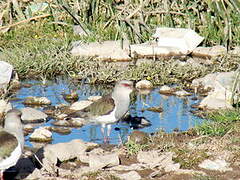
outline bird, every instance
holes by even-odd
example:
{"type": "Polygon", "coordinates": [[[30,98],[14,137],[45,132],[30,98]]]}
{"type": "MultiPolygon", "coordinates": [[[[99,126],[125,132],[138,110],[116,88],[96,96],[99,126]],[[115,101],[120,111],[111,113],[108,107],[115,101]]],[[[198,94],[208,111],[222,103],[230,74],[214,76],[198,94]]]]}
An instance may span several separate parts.
{"type": "Polygon", "coordinates": [[[91,123],[101,124],[101,134],[102,132],[104,138],[104,142],[108,142],[111,130],[111,124],[118,122],[128,111],[130,103],[130,95],[134,89],[134,86],[132,81],[126,80],[121,80],[116,83],[112,93],[106,95],[91,104],[87,107],[82,110],[76,111],[68,116],[77,118],[78,117],[83,118],[87,120],[91,123]],[[105,137],[105,128],[107,125],[107,137],[105,137]]]}
{"type": "Polygon", "coordinates": [[[7,169],[15,165],[19,159],[22,154],[24,145],[24,137],[21,119],[21,111],[20,111],[16,109],[12,109],[7,112],[5,116],[3,129],[2,127],[0,130],[0,165],[1,177],[0,175],[1,180],[3,180],[3,172],[7,169]]]}

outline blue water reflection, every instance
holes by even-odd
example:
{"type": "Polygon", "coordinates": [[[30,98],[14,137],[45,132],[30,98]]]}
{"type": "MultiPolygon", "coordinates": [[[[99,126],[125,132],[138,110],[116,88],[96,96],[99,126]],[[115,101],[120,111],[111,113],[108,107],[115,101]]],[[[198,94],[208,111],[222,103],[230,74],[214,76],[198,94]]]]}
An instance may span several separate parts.
{"type": "MultiPolygon", "coordinates": [[[[203,121],[202,119],[190,113],[191,105],[197,101],[191,100],[192,96],[183,98],[174,96],[166,96],[158,93],[158,88],[156,88],[148,95],[135,94],[135,101],[131,103],[130,114],[133,116],[143,117],[151,121],[152,125],[141,129],[141,131],[152,133],[163,129],[165,132],[171,132],[176,128],[183,131],[195,126],[203,121]],[[161,113],[143,110],[149,107],[159,107],[159,106],[163,108],[163,112],[161,113]]],[[[65,79],[58,79],[54,81],[47,81],[44,86],[41,81],[27,81],[22,83],[32,84],[32,86],[28,88],[21,88],[16,95],[17,100],[13,101],[12,102],[13,107],[18,108],[24,107],[23,102],[26,97],[31,96],[44,96],[51,100],[52,105],[64,104],[68,104],[63,98],[62,93],[68,93],[72,90],[76,90],[79,96],[79,100],[85,100],[87,97],[97,95],[103,95],[111,92],[112,86],[92,86],[82,83],[73,83],[65,79]]],[[[77,139],[79,138],[88,141],[102,143],[103,139],[99,125],[86,125],[80,128],[73,128],[71,134],[65,135],[61,135],[57,133],[53,133],[53,144],[61,142],[67,142],[73,139],[77,139]]],[[[121,122],[113,125],[110,138],[110,143],[117,144],[119,143],[119,137],[125,140],[127,136],[132,130],[128,123],[121,122]],[[114,130],[117,126],[120,130],[118,131],[114,130]]],[[[41,126],[51,126],[52,119],[44,124],[39,125],[41,126]]],[[[31,143],[27,139],[25,144],[31,146],[31,143]]]]}

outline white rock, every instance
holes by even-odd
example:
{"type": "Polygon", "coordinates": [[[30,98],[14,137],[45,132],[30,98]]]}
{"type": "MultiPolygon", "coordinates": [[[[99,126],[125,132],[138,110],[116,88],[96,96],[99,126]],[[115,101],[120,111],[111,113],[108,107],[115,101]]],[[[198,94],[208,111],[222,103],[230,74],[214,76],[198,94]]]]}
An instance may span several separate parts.
{"type": "Polygon", "coordinates": [[[27,107],[25,108],[20,109],[22,113],[21,118],[24,122],[30,122],[42,120],[47,120],[45,119],[49,116],[43,112],[33,108],[27,107]]]}
{"type": "Polygon", "coordinates": [[[202,57],[211,58],[221,56],[227,54],[227,49],[223,46],[215,46],[211,47],[197,47],[197,48],[193,50],[192,54],[193,56],[202,57]]]}
{"type": "Polygon", "coordinates": [[[141,178],[141,176],[135,171],[129,171],[131,172],[120,174],[116,174],[116,176],[122,180],[140,180],[141,178]]]}
{"type": "Polygon", "coordinates": [[[73,103],[70,107],[71,110],[81,110],[85,108],[94,102],[87,100],[81,100],[83,101],[78,101],[73,103]]]}
{"type": "MultiPolygon", "coordinates": [[[[233,99],[236,104],[238,97],[237,96],[233,97],[233,90],[232,90],[237,73],[236,75],[236,72],[230,72],[214,73],[206,75],[205,77],[193,80],[192,85],[193,87],[197,87],[202,86],[206,89],[211,89],[211,90],[208,94],[208,96],[204,98],[200,104],[200,107],[205,107],[210,109],[227,108],[232,108],[232,101],[233,99]]],[[[239,85],[236,87],[239,88],[239,85]]]]}
{"type": "Polygon", "coordinates": [[[199,165],[200,168],[202,168],[210,170],[221,171],[223,172],[228,171],[232,171],[232,168],[229,168],[229,163],[228,163],[224,160],[217,159],[213,161],[208,159],[206,160],[205,160],[201,163],[199,165]]]}
{"type": "Polygon", "coordinates": [[[89,96],[87,99],[90,101],[94,102],[102,98],[102,96],[89,96]]]}
{"type": "Polygon", "coordinates": [[[192,94],[184,90],[181,90],[179,91],[174,92],[175,95],[180,96],[190,96],[192,94]]]}
{"type": "Polygon", "coordinates": [[[85,142],[79,139],[76,139],[66,143],[50,144],[49,144],[42,149],[41,149],[36,153],[38,158],[43,160],[42,161],[42,162],[45,168],[51,169],[54,168],[53,165],[56,165],[59,160],[61,162],[77,158],[82,155],[85,155],[86,151],[87,151],[91,148],[97,147],[98,145],[94,143],[91,143],[85,142]]]}
{"type": "Polygon", "coordinates": [[[4,61],[0,61],[0,89],[3,88],[5,89],[10,81],[12,75],[13,67],[12,65],[4,61]]]}
{"type": "Polygon", "coordinates": [[[167,170],[174,169],[178,169],[176,168],[180,165],[175,165],[174,167],[174,163],[172,159],[174,153],[170,152],[163,153],[159,154],[159,152],[154,150],[150,151],[148,151],[146,152],[140,151],[137,156],[137,158],[138,162],[143,163],[148,165],[148,167],[153,168],[158,167],[160,170],[161,168],[163,169],[167,168],[167,170]]]}
{"type": "Polygon", "coordinates": [[[142,80],[136,83],[136,88],[139,89],[149,89],[153,88],[153,84],[149,81],[147,80],[142,80]]]}
{"type": "Polygon", "coordinates": [[[30,140],[44,142],[44,141],[48,141],[52,139],[52,135],[51,131],[48,130],[44,127],[40,127],[34,130],[34,131],[30,136],[30,140]]]}
{"type": "Polygon", "coordinates": [[[131,57],[133,57],[133,58],[137,55],[138,58],[145,57],[168,57],[177,56],[177,57],[185,55],[180,49],[177,49],[174,47],[159,46],[155,43],[154,43],[146,42],[148,43],[136,44],[130,45],[131,53],[131,57]]]}
{"type": "Polygon", "coordinates": [[[110,170],[119,171],[125,171],[140,170],[144,170],[142,169],[147,168],[142,164],[132,164],[127,166],[125,165],[121,165],[115,166],[110,168],[110,170]]]}
{"type": "Polygon", "coordinates": [[[73,48],[71,51],[72,55],[77,56],[97,57],[98,59],[103,60],[110,60],[125,61],[129,61],[131,60],[128,54],[129,54],[129,42],[127,41],[105,41],[103,42],[94,42],[86,44],[80,44],[77,46],[73,47],[73,48]]]}
{"type": "Polygon", "coordinates": [[[0,114],[4,113],[12,109],[12,107],[11,103],[6,101],[2,99],[0,101],[0,114]]]}
{"type": "Polygon", "coordinates": [[[219,94],[214,92],[212,93],[211,93],[200,102],[199,107],[200,108],[215,109],[215,110],[222,109],[233,109],[233,106],[225,100],[224,99],[220,99],[218,95],[219,94]]]}
{"type": "Polygon", "coordinates": [[[240,53],[240,46],[235,47],[232,51],[231,49],[229,52],[229,54],[235,55],[239,55],[240,53]]]}
{"type": "Polygon", "coordinates": [[[113,154],[98,155],[94,154],[90,154],[89,159],[89,167],[95,169],[101,169],[105,167],[111,167],[119,165],[120,161],[119,160],[118,154],[116,153],[111,153],[113,154]]]}
{"type": "Polygon", "coordinates": [[[156,33],[152,36],[157,39],[158,45],[158,46],[169,47],[175,47],[176,49],[180,49],[183,54],[187,54],[191,52],[193,50],[202,42],[204,38],[200,36],[194,31],[190,29],[180,28],[171,28],[161,27],[156,29],[156,33]]]}

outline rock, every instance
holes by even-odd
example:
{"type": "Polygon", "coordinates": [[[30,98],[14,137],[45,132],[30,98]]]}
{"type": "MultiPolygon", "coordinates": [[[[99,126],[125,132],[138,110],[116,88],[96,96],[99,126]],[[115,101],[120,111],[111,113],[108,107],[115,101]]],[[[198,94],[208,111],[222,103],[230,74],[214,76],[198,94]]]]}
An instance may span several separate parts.
{"type": "Polygon", "coordinates": [[[21,117],[22,121],[26,123],[33,122],[42,122],[46,120],[48,116],[44,113],[36,109],[28,107],[20,109],[22,113],[21,117]]]}
{"type": "Polygon", "coordinates": [[[173,94],[174,90],[170,87],[166,85],[162,86],[161,86],[159,90],[159,93],[164,94],[173,94]]]}
{"type": "Polygon", "coordinates": [[[239,56],[240,52],[240,46],[236,46],[234,49],[229,51],[229,54],[234,55],[235,55],[239,56]]]}
{"type": "Polygon", "coordinates": [[[72,119],[66,120],[67,119],[55,121],[51,123],[51,124],[55,126],[68,127],[81,127],[87,122],[82,118],[76,118],[72,119]]]}
{"type": "Polygon", "coordinates": [[[212,58],[225,55],[226,53],[227,55],[227,49],[223,46],[214,46],[212,47],[197,47],[197,48],[193,50],[192,55],[193,56],[205,58],[212,58]]]}
{"type": "Polygon", "coordinates": [[[229,163],[228,163],[224,160],[217,159],[213,161],[208,159],[206,160],[205,160],[201,163],[199,165],[200,168],[211,170],[219,171],[223,172],[228,171],[232,171],[232,168],[229,168],[229,163]]]}
{"type": "Polygon", "coordinates": [[[188,96],[192,95],[192,94],[184,90],[179,90],[181,91],[177,91],[173,93],[177,96],[188,96]]]}
{"type": "Polygon", "coordinates": [[[159,113],[163,112],[163,108],[158,106],[156,107],[150,107],[145,109],[148,111],[150,111],[159,113]]]}
{"type": "Polygon", "coordinates": [[[156,29],[156,33],[152,36],[157,39],[158,46],[169,47],[173,47],[180,50],[182,54],[187,54],[191,52],[202,42],[204,38],[198,35],[197,33],[190,29],[180,28],[171,28],[161,27],[156,29]]]}
{"type": "Polygon", "coordinates": [[[203,109],[216,109],[214,110],[223,109],[233,109],[233,106],[228,102],[224,99],[220,99],[219,97],[220,97],[217,92],[212,92],[214,93],[211,93],[201,101],[198,107],[198,108],[203,109]]]}
{"type": "Polygon", "coordinates": [[[4,61],[0,61],[0,75],[1,73],[0,80],[0,89],[2,89],[6,90],[7,87],[10,81],[12,76],[13,66],[10,64],[4,61]]]}
{"type": "Polygon", "coordinates": [[[102,96],[89,96],[87,99],[90,101],[94,102],[102,98],[102,96]]]}
{"type": "Polygon", "coordinates": [[[78,101],[72,104],[69,109],[79,111],[77,110],[81,110],[85,108],[91,104],[92,104],[92,101],[86,100],[81,100],[83,101],[78,101]]]}
{"type": "Polygon", "coordinates": [[[143,128],[149,126],[151,126],[152,125],[150,120],[145,119],[147,118],[141,117],[133,117],[129,115],[130,116],[126,116],[122,121],[124,121],[130,124],[130,126],[132,129],[136,129],[143,128]]]}
{"type": "MultiPolygon", "coordinates": [[[[238,99],[237,95],[233,97],[233,92],[234,92],[232,88],[234,85],[234,80],[236,79],[237,73],[232,71],[233,72],[229,72],[215,73],[209,74],[202,78],[197,79],[193,80],[192,85],[192,87],[197,88],[203,86],[204,89],[211,89],[211,90],[208,94],[208,96],[203,99],[200,103],[200,107],[203,108],[213,109],[224,108],[230,108],[231,110],[233,103],[237,103],[238,99]]],[[[237,89],[239,85],[237,85],[236,89],[237,89]]]]}
{"type": "Polygon", "coordinates": [[[29,141],[42,142],[48,142],[52,140],[52,133],[44,127],[40,127],[40,128],[35,129],[33,133],[31,134],[29,138],[31,140],[29,141]]]}
{"type": "Polygon", "coordinates": [[[129,136],[128,140],[129,140],[137,144],[147,144],[149,140],[149,135],[147,133],[140,131],[133,131],[129,136]]]}
{"type": "Polygon", "coordinates": [[[86,44],[84,44],[82,43],[77,46],[74,46],[72,50],[71,51],[72,55],[76,56],[95,57],[100,60],[113,61],[131,61],[131,59],[129,56],[129,42],[127,41],[105,41],[103,42],[94,42],[86,44]]]}
{"type": "Polygon", "coordinates": [[[100,155],[90,154],[89,159],[89,167],[95,169],[101,169],[103,168],[116,166],[120,164],[119,158],[117,153],[114,153],[110,154],[100,155]]]}
{"type": "Polygon", "coordinates": [[[146,168],[144,165],[139,163],[139,164],[124,165],[120,165],[109,168],[110,170],[119,171],[129,171],[136,170],[137,171],[142,170],[146,168]]]}
{"type": "Polygon", "coordinates": [[[66,101],[71,103],[77,101],[79,98],[78,94],[75,92],[73,92],[69,94],[63,94],[64,101],[65,99],[66,101]]]}
{"type": "Polygon", "coordinates": [[[10,110],[12,109],[12,107],[11,103],[6,101],[2,99],[0,99],[0,113],[1,115],[0,116],[3,116],[3,113],[5,113],[10,110]]]}
{"type": "Polygon", "coordinates": [[[140,180],[141,178],[141,176],[135,171],[131,171],[126,173],[120,174],[116,174],[116,176],[122,180],[140,180]]]}
{"type": "Polygon", "coordinates": [[[65,114],[60,114],[56,116],[56,119],[61,120],[63,120],[69,115],[65,114]]]}
{"type": "Polygon", "coordinates": [[[136,88],[139,89],[149,89],[153,88],[153,84],[149,81],[147,80],[142,80],[136,83],[136,88]]]}
{"type": "Polygon", "coordinates": [[[150,151],[146,151],[148,152],[140,151],[137,156],[137,160],[141,163],[143,163],[147,165],[150,168],[158,167],[159,169],[163,169],[166,171],[174,171],[180,168],[180,164],[179,163],[175,164],[172,159],[173,155],[173,152],[160,153],[162,154],[160,155],[159,156],[159,152],[154,150],[150,151]]]}
{"type": "Polygon", "coordinates": [[[71,129],[66,127],[49,127],[48,129],[53,132],[57,132],[55,133],[66,135],[71,133],[71,129]]]}
{"type": "Polygon", "coordinates": [[[170,57],[174,56],[178,57],[181,56],[185,56],[181,51],[180,49],[177,49],[174,47],[158,46],[157,43],[153,42],[146,42],[148,43],[136,44],[130,45],[131,53],[131,57],[133,58],[137,57],[138,58],[142,58],[165,57],[170,57]]]}
{"type": "Polygon", "coordinates": [[[50,105],[51,103],[51,102],[48,98],[44,97],[28,97],[24,100],[23,104],[28,105],[50,105]]]}
{"type": "Polygon", "coordinates": [[[50,171],[54,171],[54,166],[52,165],[56,165],[58,162],[59,161],[61,162],[66,161],[77,158],[94,148],[98,146],[98,144],[85,142],[79,139],[76,139],[66,143],[50,144],[47,145],[43,148],[39,149],[39,150],[36,154],[39,159],[41,159],[44,166],[44,168],[46,168],[50,171]]]}
{"type": "Polygon", "coordinates": [[[34,130],[34,129],[33,125],[29,124],[24,125],[24,129],[23,127],[25,133],[27,133],[28,134],[33,132],[34,130]]]}

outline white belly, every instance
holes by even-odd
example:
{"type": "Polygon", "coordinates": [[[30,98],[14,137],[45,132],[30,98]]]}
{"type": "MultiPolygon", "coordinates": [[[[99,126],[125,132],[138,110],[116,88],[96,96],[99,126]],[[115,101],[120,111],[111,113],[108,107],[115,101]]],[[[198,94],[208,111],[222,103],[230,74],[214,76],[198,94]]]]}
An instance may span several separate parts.
{"type": "Polygon", "coordinates": [[[22,150],[19,142],[18,145],[8,158],[4,159],[0,161],[0,170],[4,170],[9,168],[10,167],[14,166],[20,157],[22,153],[22,150]]]}

